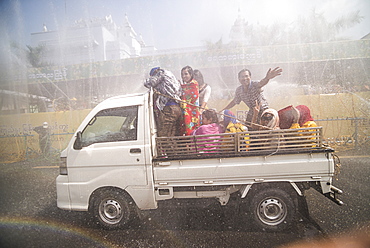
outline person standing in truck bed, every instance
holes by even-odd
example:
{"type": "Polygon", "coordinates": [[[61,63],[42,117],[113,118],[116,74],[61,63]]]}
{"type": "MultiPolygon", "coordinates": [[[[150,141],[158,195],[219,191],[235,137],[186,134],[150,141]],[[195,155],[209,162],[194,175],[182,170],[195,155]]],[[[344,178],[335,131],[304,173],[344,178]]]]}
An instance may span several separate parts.
{"type": "Polygon", "coordinates": [[[234,99],[222,110],[230,109],[242,101],[247,105],[249,109],[246,120],[247,124],[251,122],[253,115],[253,110],[257,103],[260,107],[260,111],[259,116],[261,115],[264,110],[268,109],[268,104],[263,94],[262,88],[269,82],[269,80],[274,78],[282,74],[282,68],[277,67],[272,70],[271,67],[266,74],[265,78],[259,81],[251,81],[251,74],[250,70],[246,69],[242,69],[238,74],[238,78],[241,85],[236,89],[234,99]]]}
{"type": "Polygon", "coordinates": [[[180,83],[173,74],[173,73],[167,70],[162,69],[159,67],[153,67],[149,73],[150,77],[144,82],[144,86],[148,88],[152,88],[159,94],[155,94],[155,108],[157,128],[157,136],[164,137],[178,136],[181,134],[179,132],[183,117],[181,109],[177,100],[180,100],[181,92],[181,87],[180,83]]]}
{"type": "Polygon", "coordinates": [[[207,109],[207,104],[209,100],[211,93],[211,87],[210,85],[205,83],[204,80],[204,78],[202,74],[199,70],[194,70],[194,79],[198,82],[199,90],[199,99],[200,113],[203,113],[204,110],[207,109]]]}
{"type": "Polygon", "coordinates": [[[181,71],[182,82],[181,86],[182,90],[182,97],[181,95],[182,102],[181,106],[183,110],[184,126],[183,134],[186,136],[190,135],[199,125],[199,91],[198,82],[194,78],[194,73],[193,69],[189,66],[184,66],[181,71]]]}

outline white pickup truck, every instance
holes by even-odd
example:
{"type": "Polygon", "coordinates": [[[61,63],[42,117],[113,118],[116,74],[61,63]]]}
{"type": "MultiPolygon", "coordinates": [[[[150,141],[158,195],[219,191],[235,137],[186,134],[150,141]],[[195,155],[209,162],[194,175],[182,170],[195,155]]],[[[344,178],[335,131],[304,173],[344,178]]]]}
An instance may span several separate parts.
{"type": "Polygon", "coordinates": [[[160,202],[175,199],[187,202],[202,199],[202,203],[218,201],[221,205],[235,205],[242,216],[246,216],[259,227],[269,230],[285,228],[293,224],[300,207],[304,207],[306,203],[304,194],[311,186],[338,204],[343,204],[336,196],[342,192],[331,184],[336,168],[336,157],[331,149],[322,144],[321,128],[257,131],[211,135],[164,137],[156,137],[156,127],[153,110],[153,94],[149,93],[120,96],[107,99],[94,108],[79,126],[67,147],[61,154],[60,173],[56,181],[58,207],[65,210],[90,211],[102,226],[106,228],[122,227],[145,210],[157,209],[160,202]]]}

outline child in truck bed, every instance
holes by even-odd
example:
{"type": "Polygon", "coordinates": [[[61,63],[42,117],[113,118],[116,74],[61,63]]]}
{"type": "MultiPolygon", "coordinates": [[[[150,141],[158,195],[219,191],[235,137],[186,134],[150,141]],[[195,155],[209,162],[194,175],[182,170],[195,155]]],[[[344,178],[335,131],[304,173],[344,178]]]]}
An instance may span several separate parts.
{"type": "MultiPolygon", "coordinates": [[[[202,135],[217,134],[222,133],[222,128],[218,123],[218,117],[216,111],[212,109],[206,109],[202,114],[202,124],[200,127],[193,131],[192,135],[202,135]]],[[[197,138],[197,142],[203,143],[199,145],[199,150],[201,150],[204,152],[213,152],[209,150],[215,150],[219,146],[219,142],[220,136],[214,136],[210,137],[201,137],[197,138]]]]}

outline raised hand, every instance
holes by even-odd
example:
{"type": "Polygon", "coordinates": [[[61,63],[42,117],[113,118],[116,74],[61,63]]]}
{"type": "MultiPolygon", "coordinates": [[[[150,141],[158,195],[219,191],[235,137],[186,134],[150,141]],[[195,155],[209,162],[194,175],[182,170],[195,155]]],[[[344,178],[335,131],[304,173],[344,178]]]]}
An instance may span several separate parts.
{"type": "Polygon", "coordinates": [[[260,110],[260,104],[259,106],[257,99],[255,102],[255,105],[253,109],[254,115],[258,115],[258,114],[260,110]]]}
{"type": "Polygon", "coordinates": [[[268,71],[266,75],[265,79],[269,80],[272,79],[277,76],[281,75],[282,71],[282,69],[278,67],[274,68],[272,71],[271,69],[271,67],[268,71]]]}

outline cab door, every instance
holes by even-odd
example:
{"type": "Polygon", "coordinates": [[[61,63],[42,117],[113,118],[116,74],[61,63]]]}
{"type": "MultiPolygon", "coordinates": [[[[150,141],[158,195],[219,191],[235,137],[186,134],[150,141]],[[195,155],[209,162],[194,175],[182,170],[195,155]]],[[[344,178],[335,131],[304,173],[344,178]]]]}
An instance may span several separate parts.
{"type": "Polygon", "coordinates": [[[95,190],[102,187],[115,187],[123,189],[135,188],[138,190],[147,188],[148,184],[146,161],[146,153],[148,149],[144,143],[144,132],[143,128],[138,128],[138,122],[145,122],[145,113],[139,111],[145,111],[142,105],[119,107],[101,110],[93,117],[82,131],[77,133],[77,137],[72,150],[70,148],[67,158],[69,186],[72,207],[77,208],[86,209],[90,195],[95,190]]]}

